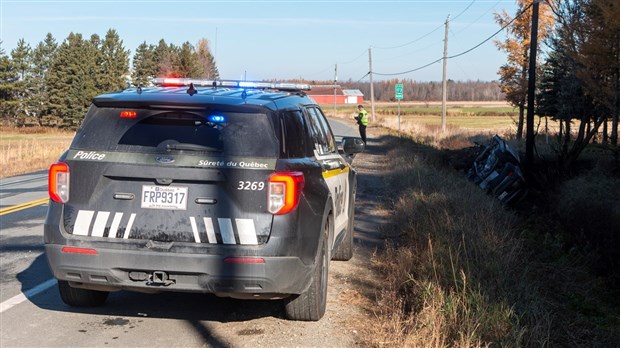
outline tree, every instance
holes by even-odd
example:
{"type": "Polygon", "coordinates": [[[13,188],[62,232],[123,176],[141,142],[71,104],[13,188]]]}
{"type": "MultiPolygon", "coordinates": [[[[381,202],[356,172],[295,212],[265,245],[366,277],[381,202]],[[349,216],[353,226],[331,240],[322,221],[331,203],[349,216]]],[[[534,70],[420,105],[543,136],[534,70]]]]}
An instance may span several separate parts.
{"type": "MultiPolygon", "coordinates": [[[[500,84],[502,92],[506,95],[506,100],[512,105],[519,108],[519,118],[517,124],[517,140],[522,138],[527,95],[528,75],[529,56],[532,14],[530,10],[533,0],[517,0],[519,7],[517,15],[514,18],[505,11],[495,14],[495,18],[498,24],[502,27],[506,26],[507,30],[507,37],[505,41],[495,41],[497,48],[507,53],[507,63],[501,66],[498,72],[500,76],[500,84]]],[[[551,32],[554,21],[554,17],[548,2],[543,2],[540,7],[538,33],[538,42],[541,42],[551,32]]]]}
{"type": "Polygon", "coordinates": [[[18,80],[18,73],[11,60],[5,53],[0,44],[0,115],[5,123],[11,124],[14,122],[15,110],[17,107],[16,83],[18,80]]]}
{"type": "Polygon", "coordinates": [[[40,126],[44,125],[44,119],[49,113],[49,96],[48,87],[46,83],[46,77],[50,69],[56,50],[58,46],[55,39],[49,32],[43,42],[40,42],[32,52],[32,73],[27,83],[30,87],[29,108],[31,114],[37,121],[40,126]]]}
{"type": "Polygon", "coordinates": [[[100,70],[101,78],[98,82],[98,89],[101,91],[107,91],[120,90],[126,88],[127,76],[129,72],[129,51],[124,50],[123,42],[119,37],[117,32],[113,29],[109,29],[104,39],[101,43],[101,63],[100,70]]]}
{"type": "Polygon", "coordinates": [[[91,36],[91,41],[83,40],[81,34],[71,33],[59,47],[46,81],[49,87],[50,101],[50,110],[53,115],[61,118],[63,125],[72,128],[78,127],[93,97],[97,95],[96,80],[98,73],[97,61],[99,51],[97,45],[99,41],[96,35],[91,36]]]}
{"type": "Polygon", "coordinates": [[[203,67],[199,64],[199,60],[193,46],[188,42],[184,42],[177,52],[177,57],[175,69],[175,73],[177,77],[198,78],[204,74],[203,67]]]}
{"type": "MultiPolygon", "coordinates": [[[[562,119],[565,126],[559,153],[559,157],[565,169],[570,168],[585,148],[594,138],[610,113],[615,113],[617,119],[617,102],[618,94],[617,85],[619,33],[617,25],[611,24],[605,27],[604,17],[599,6],[606,1],[592,0],[573,0],[559,3],[555,10],[559,25],[550,42],[552,51],[545,64],[545,74],[541,83],[541,92],[539,96],[540,109],[555,112],[557,118],[562,119]],[[570,126],[577,119],[578,130],[576,136],[572,138],[570,126]]],[[[611,133],[617,135],[617,121],[615,122],[616,130],[611,133]]],[[[611,5],[606,9],[614,8],[611,2],[606,3],[611,5]]]]}
{"type": "Polygon", "coordinates": [[[165,40],[161,39],[158,44],[154,50],[154,59],[157,64],[157,76],[166,77],[178,77],[176,70],[176,58],[177,48],[173,45],[167,45],[165,40]]]}
{"type": "Polygon", "coordinates": [[[620,5],[617,0],[590,0],[583,3],[585,15],[582,33],[584,40],[580,46],[579,51],[574,54],[575,60],[584,67],[578,71],[578,76],[583,83],[587,93],[604,113],[606,118],[612,118],[611,141],[616,146],[618,135],[618,118],[620,111],[620,23],[620,5]]]}
{"type": "Polygon", "coordinates": [[[148,86],[153,78],[157,77],[157,63],[155,60],[155,46],[146,44],[146,42],[139,45],[133,58],[132,84],[136,86],[148,86]]]}
{"type": "Polygon", "coordinates": [[[18,41],[16,48],[11,51],[11,57],[13,66],[17,74],[17,81],[14,82],[14,92],[17,99],[17,102],[15,106],[13,120],[19,125],[23,125],[29,114],[28,106],[29,88],[26,81],[31,72],[31,48],[29,44],[28,45],[23,38],[18,41]]]}
{"type": "Polygon", "coordinates": [[[203,38],[198,41],[196,48],[196,52],[198,63],[202,68],[203,73],[201,77],[208,79],[216,80],[219,79],[219,72],[214,58],[210,51],[208,39],[203,38]]]}

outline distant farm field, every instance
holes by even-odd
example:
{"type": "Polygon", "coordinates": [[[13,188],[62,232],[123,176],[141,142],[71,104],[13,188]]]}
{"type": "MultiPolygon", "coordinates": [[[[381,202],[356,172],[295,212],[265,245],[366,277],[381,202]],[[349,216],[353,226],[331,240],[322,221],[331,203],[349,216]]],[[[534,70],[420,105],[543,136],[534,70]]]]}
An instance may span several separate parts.
{"type": "MultiPolygon", "coordinates": [[[[482,102],[461,101],[457,102],[448,102],[446,112],[446,123],[448,128],[456,128],[466,131],[481,131],[499,133],[516,132],[516,126],[519,115],[518,109],[512,107],[505,102],[482,102]]],[[[374,125],[400,130],[405,133],[418,132],[422,129],[434,132],[436,128],[441,126],[442,118],[441,102],[401,102],[400,109],[397,102],[375,102],[375,116],[374,125]],[[400,127],[397,119],[400,113],[400,127]]],[[[337,105],[334,113],[334,104],[325,104],[320,106],[328,116],[340,118],[352,118],[357,112],[356,105],[337,105]]],[[[535,117],[535,128],[540,134],[557,132],[558,126],[554,120],[535,117]]],[[[371,104],[366,102],[364,104],[367,111],[371,114],[371,104]]]]}
{"type": "Polygon", "coordinates": [[[55,162],[59,157],[68,147],[74,135],[74,131],[67,131],[50,128],[35,127],[31,128],[13,128],[1,127],[0,133],[0,177],[3,178],[35,171],[40,170],[47,169],[51,163],[55,162]]]}

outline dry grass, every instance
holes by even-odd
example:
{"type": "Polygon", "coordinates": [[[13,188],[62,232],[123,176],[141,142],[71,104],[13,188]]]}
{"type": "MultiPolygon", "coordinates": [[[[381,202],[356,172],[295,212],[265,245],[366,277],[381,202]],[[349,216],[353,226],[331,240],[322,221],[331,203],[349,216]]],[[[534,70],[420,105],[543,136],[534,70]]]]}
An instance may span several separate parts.
{"type": "Polygon", "coordinates": [[[509,210],[466,180],[464,174],[455,170],[446,159],[446,152],[458,157],[456,149],[470,146],[477,135],[454,128],[445,135],[439,135],[436,129],[424,127],[415,128],[411,137],[385,136],[390,142],[386,165],[394,170],[386,186],[394,188],[389,204],[393,207],[392,230],[387,234],[401,237],[387,242],[387,247],[373,258],[373,264],[384,277],[383,286],[377,293],[377,307],[374,321],[369,324],[367,345],[377,347],[473,347],[569,346],[573,347],[614,346],[620,339],[620,317],[617,302],[598,276],[590,271],[579,253],[566,251],[553,230],[559,226],[549,222],[551,218],[541,212],[521,215],[509,210]]]}
{"type": "Polygon", "coordinates": [[[39,170],[47,169],[51,163],[55,162],[64,151],[68,148],[74,133],[56,129],[36,127],[28,128],[8,128],[4,127],[0,129],[0,169],[1,167],[0,177],[3,178],[39,170]]]}

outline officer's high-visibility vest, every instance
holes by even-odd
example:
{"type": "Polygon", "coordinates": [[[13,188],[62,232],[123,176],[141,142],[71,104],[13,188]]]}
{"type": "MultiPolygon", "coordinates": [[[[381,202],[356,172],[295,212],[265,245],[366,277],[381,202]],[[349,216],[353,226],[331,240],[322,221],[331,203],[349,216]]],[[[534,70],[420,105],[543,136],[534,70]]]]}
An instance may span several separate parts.
{"type": "Polygon", "coordinates": [[[363,126],[367,126],[368,124],[368,114],[366,110],[363,109],[359,111],[358,117],[360,121],[360,122],[363,126]]]}

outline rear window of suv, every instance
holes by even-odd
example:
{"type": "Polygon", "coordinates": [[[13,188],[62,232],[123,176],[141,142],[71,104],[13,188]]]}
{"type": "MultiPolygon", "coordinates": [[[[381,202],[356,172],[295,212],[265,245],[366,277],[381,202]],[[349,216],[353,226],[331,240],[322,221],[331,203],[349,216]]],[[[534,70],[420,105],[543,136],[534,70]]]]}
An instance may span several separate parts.
{"type": "Polygon", "coordinates": [[[100,108],[92,105],[70,148],[81,150],[99,150],[148,153],[160,153],[176,147],[186,152],[213,152],[213,155],[275,157],[278,153],[278,143],[267,114],[257,113],[202,111],[173,111],[134,109],[136,118],[126,118],[119,116],[127,109],[115,108],[100,108]]]}

